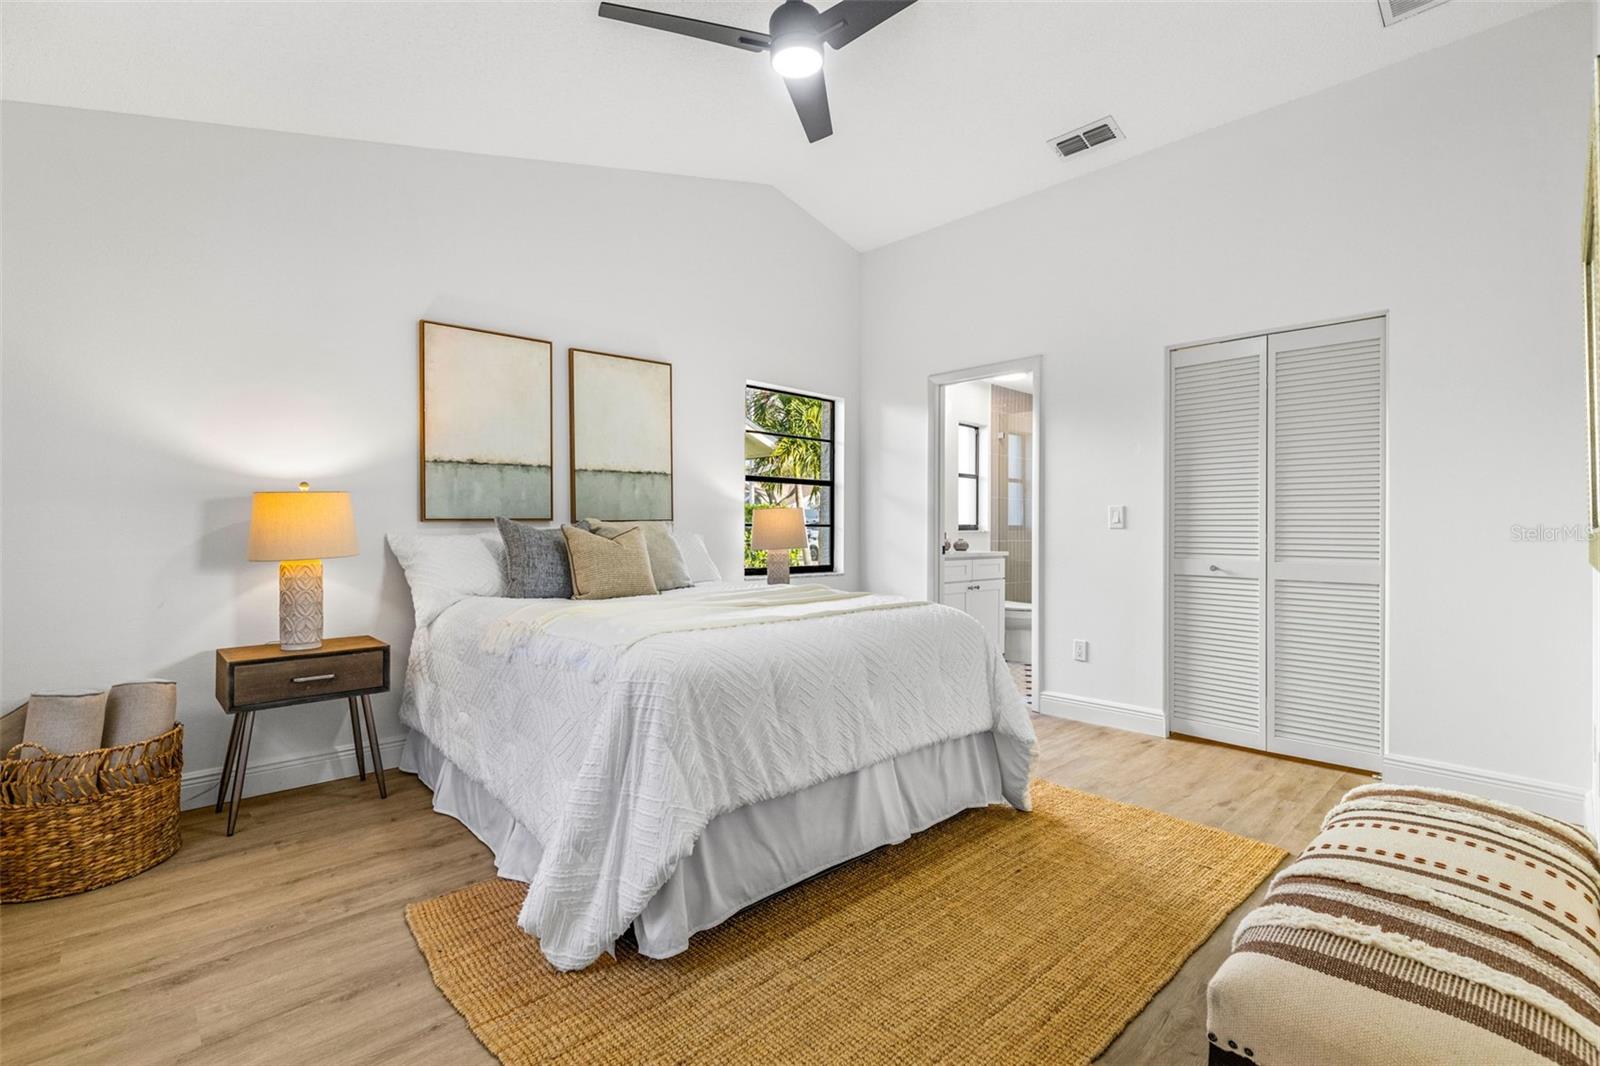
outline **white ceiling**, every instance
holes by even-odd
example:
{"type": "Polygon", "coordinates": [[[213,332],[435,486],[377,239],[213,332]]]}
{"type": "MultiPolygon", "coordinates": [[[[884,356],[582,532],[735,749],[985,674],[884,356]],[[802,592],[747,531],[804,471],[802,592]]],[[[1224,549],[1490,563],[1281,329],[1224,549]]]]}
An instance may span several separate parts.
{"type": "MultiPolygon", "coordinates": [[[[826,61],[835,135],[808,145],[779,79],[763,56],[598,18],[595,1],[538,3],[3,3],[0,91],[8,99],[446,149],[758,182],[773,185],[859,250],[870,249],[1352,78],[1547,6],[1551,0],[1457,0],[1386,29],[1374,0],[1114,0],[921,0],[826,61]],[[1048,137],[1113,114],[1128,140],[1066,161],[1050,154],[1048,137]]],[[[776,2],[631,0],[635,4],[761,30],[776,2]]]]}

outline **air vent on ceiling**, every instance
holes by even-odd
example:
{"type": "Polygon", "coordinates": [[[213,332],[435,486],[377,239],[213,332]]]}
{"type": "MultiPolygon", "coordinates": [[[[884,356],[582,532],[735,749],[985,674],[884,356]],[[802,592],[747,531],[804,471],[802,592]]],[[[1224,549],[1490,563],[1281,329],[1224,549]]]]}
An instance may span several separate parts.
{"type": "Polygon", "coordinates": [[[1448,1],[1446,0],[1377,0],[1384,26],[1389,26],[1398,21],[1436,7],[1448,1]]]}
{"type": "Polygon", "coordinates": [[[1123,138],[1120,128],[1112,117],[1108,116],[1100,120],[1065,134],[1052,137],[1049,142],[1052,148],[1059,156],[1066,157],[1075,155],[1102,144],[1123,138]]]}

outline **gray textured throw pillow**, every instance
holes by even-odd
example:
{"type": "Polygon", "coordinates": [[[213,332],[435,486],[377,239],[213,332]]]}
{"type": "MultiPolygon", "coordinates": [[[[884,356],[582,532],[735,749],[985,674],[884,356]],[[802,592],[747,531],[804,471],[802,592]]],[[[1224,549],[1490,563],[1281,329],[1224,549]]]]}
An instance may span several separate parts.
{"type": "Polygon", "coordinates": [[[501,517],[495,520],[506,547],[506,596],[518,598],[573,598],[572,574],[566,542],[560,528],[543,528],[501,517]]]}

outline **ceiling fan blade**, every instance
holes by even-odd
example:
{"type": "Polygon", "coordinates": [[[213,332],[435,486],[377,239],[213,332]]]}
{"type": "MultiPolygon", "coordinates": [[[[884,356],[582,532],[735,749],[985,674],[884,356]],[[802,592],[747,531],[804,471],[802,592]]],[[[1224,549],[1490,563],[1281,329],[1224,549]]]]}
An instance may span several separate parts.
{"type": "Polygon", "coordinates": [[[637,8],[603,1],[599,6],[599,16],[641,26],[680,34],[753,52],[763,52],[770,46],[770,36],[764,32],[747,30],[666,13],[637,8]]]}
{"type": "Polygon", "coordinates": [[[819,70],[816,74],[803,78],[783,79],[794,104],[809,141],[813,143],[831,135],[833,131],[823,72],[819,70]]]}
{"type": "Polygon", "coordinates": [[[824,28],[823,40],[835,49],[839,49],[912,4],[916,0],[843,0],[819,14],[817,23],[824,28]]]}

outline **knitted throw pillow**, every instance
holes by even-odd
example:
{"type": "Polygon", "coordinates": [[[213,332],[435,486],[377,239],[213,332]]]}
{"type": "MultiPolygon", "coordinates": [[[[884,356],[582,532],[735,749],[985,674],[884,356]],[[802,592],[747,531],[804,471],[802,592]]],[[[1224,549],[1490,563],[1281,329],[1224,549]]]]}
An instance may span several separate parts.
{"type": "Polygon", "coordinates": [[[613,538],[590,532],[565,524],[561,529],[569,552],[575,599],[601,599],[658,594],[651,574],[650,559],[643,531],[632,527],[613,538]]]}

